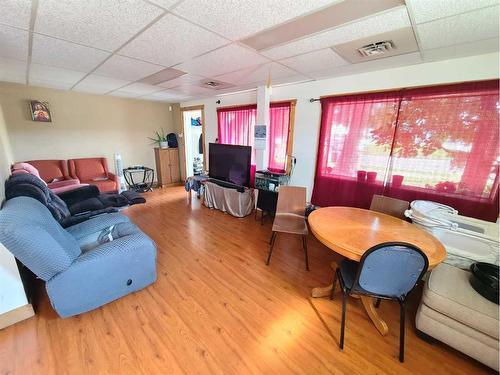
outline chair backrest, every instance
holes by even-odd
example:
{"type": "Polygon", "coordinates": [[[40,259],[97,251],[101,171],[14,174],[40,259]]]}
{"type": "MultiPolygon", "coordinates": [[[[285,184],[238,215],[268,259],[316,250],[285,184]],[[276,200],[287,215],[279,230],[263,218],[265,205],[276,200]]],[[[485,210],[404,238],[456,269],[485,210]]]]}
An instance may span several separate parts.
{"type": "Polygon", "coordinates": [[[397,199],[383,196],[379,195],[373,195],[372,202],[371,200],[370,210],[387,214],[402,219],[406,219],[404,212],[409,208],[409,202],[407,201],[397,199]]]}
{"type": "Polygon", "coordinates": [[[75,238],[60,225],[52,216],[48,209],[41,203],[31,197],[18,197],[6,201],[0,212],[0,241],[11,253],[40,278],[46,281],[68,268],[81,253],[80,248],[75,238]]]}
{"type": "Polygon", "coordinates": [[[428,259],[421,249],[411,244],[402,242],[387,242],[375,246],[367,250],[362,257],[360,263],[355,283],[368,292],[377,295],[402,299],[412,290],[428,269],[428,259]]]}
{"type": "Polygon", "coordinates": [[[277,206],[276,210],[276,214],[284,214],[282,213],[290,214],[305,215],[306,201],[306,187],[290,186],[280,186],[278,196],[277,206]]]}
{"type": "Polygon", "coordinates": [[[59,180],[69,179],[67,164],[66,160],[31,160],[26,162],[34,167],[38,170],[41,179],[48,183],[54,181],[54,179],[59,180]]]}
{"type": "Polygon", "coordinates": [[[13,174],[5,183],[5,198],[8,200],[21,196],[34,198],[48,208],[50,212],[57,221],[61,222],[68,217],[72,215],[71,214],[65,202],[58,196],[51,191],[43,180],[36,176],[28,173],[26,174],[13,174]]]}
{"type": "Polygon", "coordinates": [[[106,158],[82,158],[78,159],[72,159],[68,160],[68,164],[70,175],[74,178],[78,178],[83,181],[87,181],[91,180],[95,178],[102,178],[108,176],[108,167],[107,163],[106,158]]]}

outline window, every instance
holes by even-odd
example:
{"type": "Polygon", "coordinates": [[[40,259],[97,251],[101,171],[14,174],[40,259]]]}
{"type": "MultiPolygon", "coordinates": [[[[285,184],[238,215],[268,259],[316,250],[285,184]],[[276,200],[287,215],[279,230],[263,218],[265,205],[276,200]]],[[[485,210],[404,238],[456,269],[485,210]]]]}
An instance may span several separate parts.
{"type": "Polygon", "coordinates": [[[312,202],[319,205],[346,205],[368,208],[373,194],[381,194],[411,201],[415,199],[427,199],[455,206],[462,214],[495,221],[498,214],[498,164],[499,160],[498,81],[489,81],[373,94],[355,95],[322,99],[322,118],[317,168],[312,202]]]}
{"type": "Polygon", "coordinates": [[[217,108],[218,120],[218,135],[219,143],[238,145],[251,146],[253,147],[254,143],[254,130],[256,121],[257,107],[256,105],[250,105],[246,106],[221,108],[217,108]]]}
{"type": "Polygon", "coordinates": [[[293,128],[293,118],[295,102],[282,102],[278,103],[270,103],[270,122],[268,139],[269,147],[269,154],[268,169],[273,172],[284,172],[287,170],[289,159],[287,156],[291,154],[292,141],[291,137],[293,128]]]}
{"type": "MultiPolygon", "coordinates": [[[[269,156],[268,167],[271,171],[282,172],[287,169],[288,156],[291,152],[291,131],[295,102],[289,102],[270,103],[270,123],[268,137],[269,156]]],[[[218,125],[219,143],[233,144],[238,145],[248,145],[253,147],[254,143],[254,130],[256,122],[257,109],[257,105],[248,105],[246,106],[220,108],[217,110],[218,116],[218,125]]],[[[255,160],[255,149],[252,157],[253,163],[255,160]]]]}

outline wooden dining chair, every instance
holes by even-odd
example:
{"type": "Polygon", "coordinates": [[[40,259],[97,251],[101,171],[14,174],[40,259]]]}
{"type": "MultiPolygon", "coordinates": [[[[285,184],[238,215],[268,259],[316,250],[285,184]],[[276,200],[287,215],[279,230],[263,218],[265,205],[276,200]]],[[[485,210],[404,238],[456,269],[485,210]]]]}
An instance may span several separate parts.
{"type": "Polygon", "coordinates": [[[371,200],[370,210],[378,212],[387,214],[401,219],[406,220],[404,213],[409,207],[409,202],[402,200],[388,197],[380,195],[373,195],[372,202],[371,200]]]}
{"type": "Polygon", "coordinates": [[[307,239],[308,229],[305,219],[306,197],[306,188],[294,186],[282,186],[279,191],[275,218],[273,223],[271,240],[270,241],[270,247],[266,265],[269,265],[273,249],[276,239],[278,233],[285,233],[301,235],[303,247],[305,255],[306,270],[309,270],[309,266],[307,250],[307,239]]]}

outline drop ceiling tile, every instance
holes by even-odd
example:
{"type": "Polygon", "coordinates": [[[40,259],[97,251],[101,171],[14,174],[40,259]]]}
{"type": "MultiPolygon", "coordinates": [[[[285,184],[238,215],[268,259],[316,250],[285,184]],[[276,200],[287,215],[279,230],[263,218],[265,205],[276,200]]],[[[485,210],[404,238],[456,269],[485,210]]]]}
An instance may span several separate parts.
{"type": "Polygon", "coordinates": [[[425,50],[465,43],[498,37],[499,31],[498,7],[488,8],[438,20],[418,25],[417,29],[420,39],[422,48],[425,50]]]}
{"type": "Polygon", "coordinates": [[[33,33],[32,62],[57,67],[86,72],[89,72],[108,57],[111,53],[58,39],[36,34],[33,33]]]}
{"type": "Polygon", "coordinates": [[[443,60],[467,56],[484,54],[498,51],[499,47],[499,38],[493,38],[474,42],[461,44],[448,47],[426,50],[423,51],[423,56],[425,61],[430,61],[443,60]]]}
{"type": "Polygon", "coordinates": [[[354,74],[373,71],[382,70],[403,66],[419,64],[422,60],[419,52],[416,52],[407,54],[395,56],[376,60],[372,60],[360,63],[346,65],[338,67],[335,67],[309,73],[309,75],[317,79],[324,79],[330,77],[354,74]]]}
{"type": "Polygon", "coordinates": [[[338,2],[340,0],[282,0],[278,1],[260,0],[247,1],[209,0],[186,0],[178,6],[174,8],[173,12],[204,26],[230,39],[235,40],[255,33],[292,19],[307,13],[338,2]]]}
{"type": "Polygon", "coordinates": [[[165,9],[169,9],[170,8],[175,4],[179,2],[179,0],[149,0],[149,2],[161,7],[165,9]]]}
{"type": "Polygon", "coordinates": [[[161,91],[162,89],[161,87],[150,85],[139,83],[133,83],[129,85],[121,88],[120,89],[119,91],[132,94],[142,95],[146,95],[152,93],[156,91],[161,91]]]}
{"type": "Polygon", "coordinates": [[[26,82],[26,75],[27,63],[21,61],[3,58],[0,57],[0,81],[20,83],[25,84],[26,82]]]}
{"type": "Polygon", "coordinates": [[[35,27],[35,31],[48,35],[102,49],[112,51],[118,48],[151,22],[164,11],[158,7],[142,1],[134,0],[123,0],[119,1],[109,0],[67,0],[63,1],[57,0],[39,0],[35,27]]]}
{"type": "Polygon", "coordinates": [[[140,94],[128,92],[117,90],[118,91],[114,91],[108,94],[107,95],[119,97],[130,98],[136,98],[140,96],[140,94]]]}
{"type": "Polygon", "coordinates": [[[185,84],[181,84],[183,85],[178,86],[172,89],[174,90],[181,93],[189,95],[214,94],[215,90],[195,85],[185,84]]]}
{"type": "Polygon", "coordinates": [[[169,67],[201,54],[229,43],[229,41],[211,32],[190,23],[171,14],[167,14],[160,20],[120,50],[118,54],[137,58],[159,64],[169,67]]]}
{"type": "Polygon", "coordinates": [[[342,66],[348,63],[340,57],[332,50],[329,48],[297,56],[282,60],[280,62],[289,67],[299,72],[307,74],[307,73],[321,70],[331,68],[342,66]]]}
{"type": "Polygon", "coordinates": [[[54,67],[33,63],[30,65],[29,76],[29,85],[48,87],[60,89],[69,89],[85,76],[86,73],[72,70],[54,67]]]}
{"type": "Polygon", "coordinates": [[[141,99],[159,101],[171,102],[172,103],[179,102],[185,100],[189,100],[191,97],[182,93],[170,90],[165,90],[163,91],[162,91],[151,94],[146,95],[141,97],[141,99]]]}
{"type": "Polygon", "coordinates": [[[215,77],[219,80],[235,84],[260,83],[266,83],[270,74],[272,83],[278,79],[286,77],[290,77],[298,75],[296,71],[277,63],[273,63],[265,64],[257,67],[253,67],[215,77]]]}
{"type": "Polygon", "coordinates": [[[0,57],[8,58],[23,61],[27,61],[28,55],[28,47],[29,35],[27,31],[22,30],[15,28],[7,26],[0,25],[0,57]]]}
{"type": "Polygon", "coordinates": [[[91,93],[100,94],[104,94],[113,90],[116,90],[131,83],[131,82],[123,80],[106,77],[95,74],[91,74],[78,83],[72,90],[91,93]]]}
{"type": "Polygon", "coordinates": [[[189,74],[189,73],[174,79],[158,84],[160,86],[166,88],[170,88],[178,86],[183,84],[187,84],[191,83],[200,82],[205,78],[200,76],[189,74]]]}
{"type": "Polygon", "coordinates": [[[2,0],[1,6],[0,19],[0,24],[2,24],[22,28],[27,30],[29,26],[31,11],[31,0],[2,0]]]}
{"type": "Polygon", "coordinates": [[[102,64],[95,72],[97,74],[113,78],[131,81],[135,81],[155,73],[165,68],[159,65],[153,64],[130,58],[117,55],[114,55],[102,64]]]}
{"type": "Polygon", "coordinates": [[[275,60],[293,56],[320,49],[327,48],[340,43],[345,43],[354,40],[410,26],[411,24],[405,7],[399,7],[392,10],[355,22],[302,39],[263,51],[262,54],[275,60]]]}
{"type": "Polygon", "coordinates": [[[201,75],[207,77],[216,76],[228,72],[239,70],[248,67],[261,64],[268,62],[268,60],[260,55],[247,49],[235,44],[231,44],[179,65],[175,67],[189,73],[201,75]]]}
{"type": "Polygon", "coordinates": [[[405,0],[412,13],[417,24],[440,18],[451,16],[485,7],[498,4],[498,0],[457,0],[453,1],[447,0],[405,0]]]}

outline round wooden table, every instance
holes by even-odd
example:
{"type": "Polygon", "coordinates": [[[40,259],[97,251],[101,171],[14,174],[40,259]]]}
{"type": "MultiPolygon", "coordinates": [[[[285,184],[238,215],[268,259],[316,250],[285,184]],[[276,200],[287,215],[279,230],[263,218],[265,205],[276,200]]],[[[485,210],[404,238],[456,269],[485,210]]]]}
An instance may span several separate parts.
{"type": "MultiPolygon", "coordinates": [[[[320,242],[335,252],[355,261],[359,261],[364,252],[373,246],[385,242],[394,241],[407,242],[419,247],[427,255],[429,262],[429,269],[433,268],[445,259],[446,252],[442,244],[432,235],[401,219],[381,213],[363,209],[348,207],[326,207],[314,211],[309,215],[308,220],[311,231],[320,242]]],[[[382,335],[386,335],[388,331],[387,325],[379,316],[374,306],[372,298],[360,296],[362,303],[369,317],[382,335]]],[[[319,297],[330,296],[332,284],[327,287],[313,288],[312,297],[319,297]]],[[[332,263],[332,268],[336,270],[336,264],[332,263]]]]}

